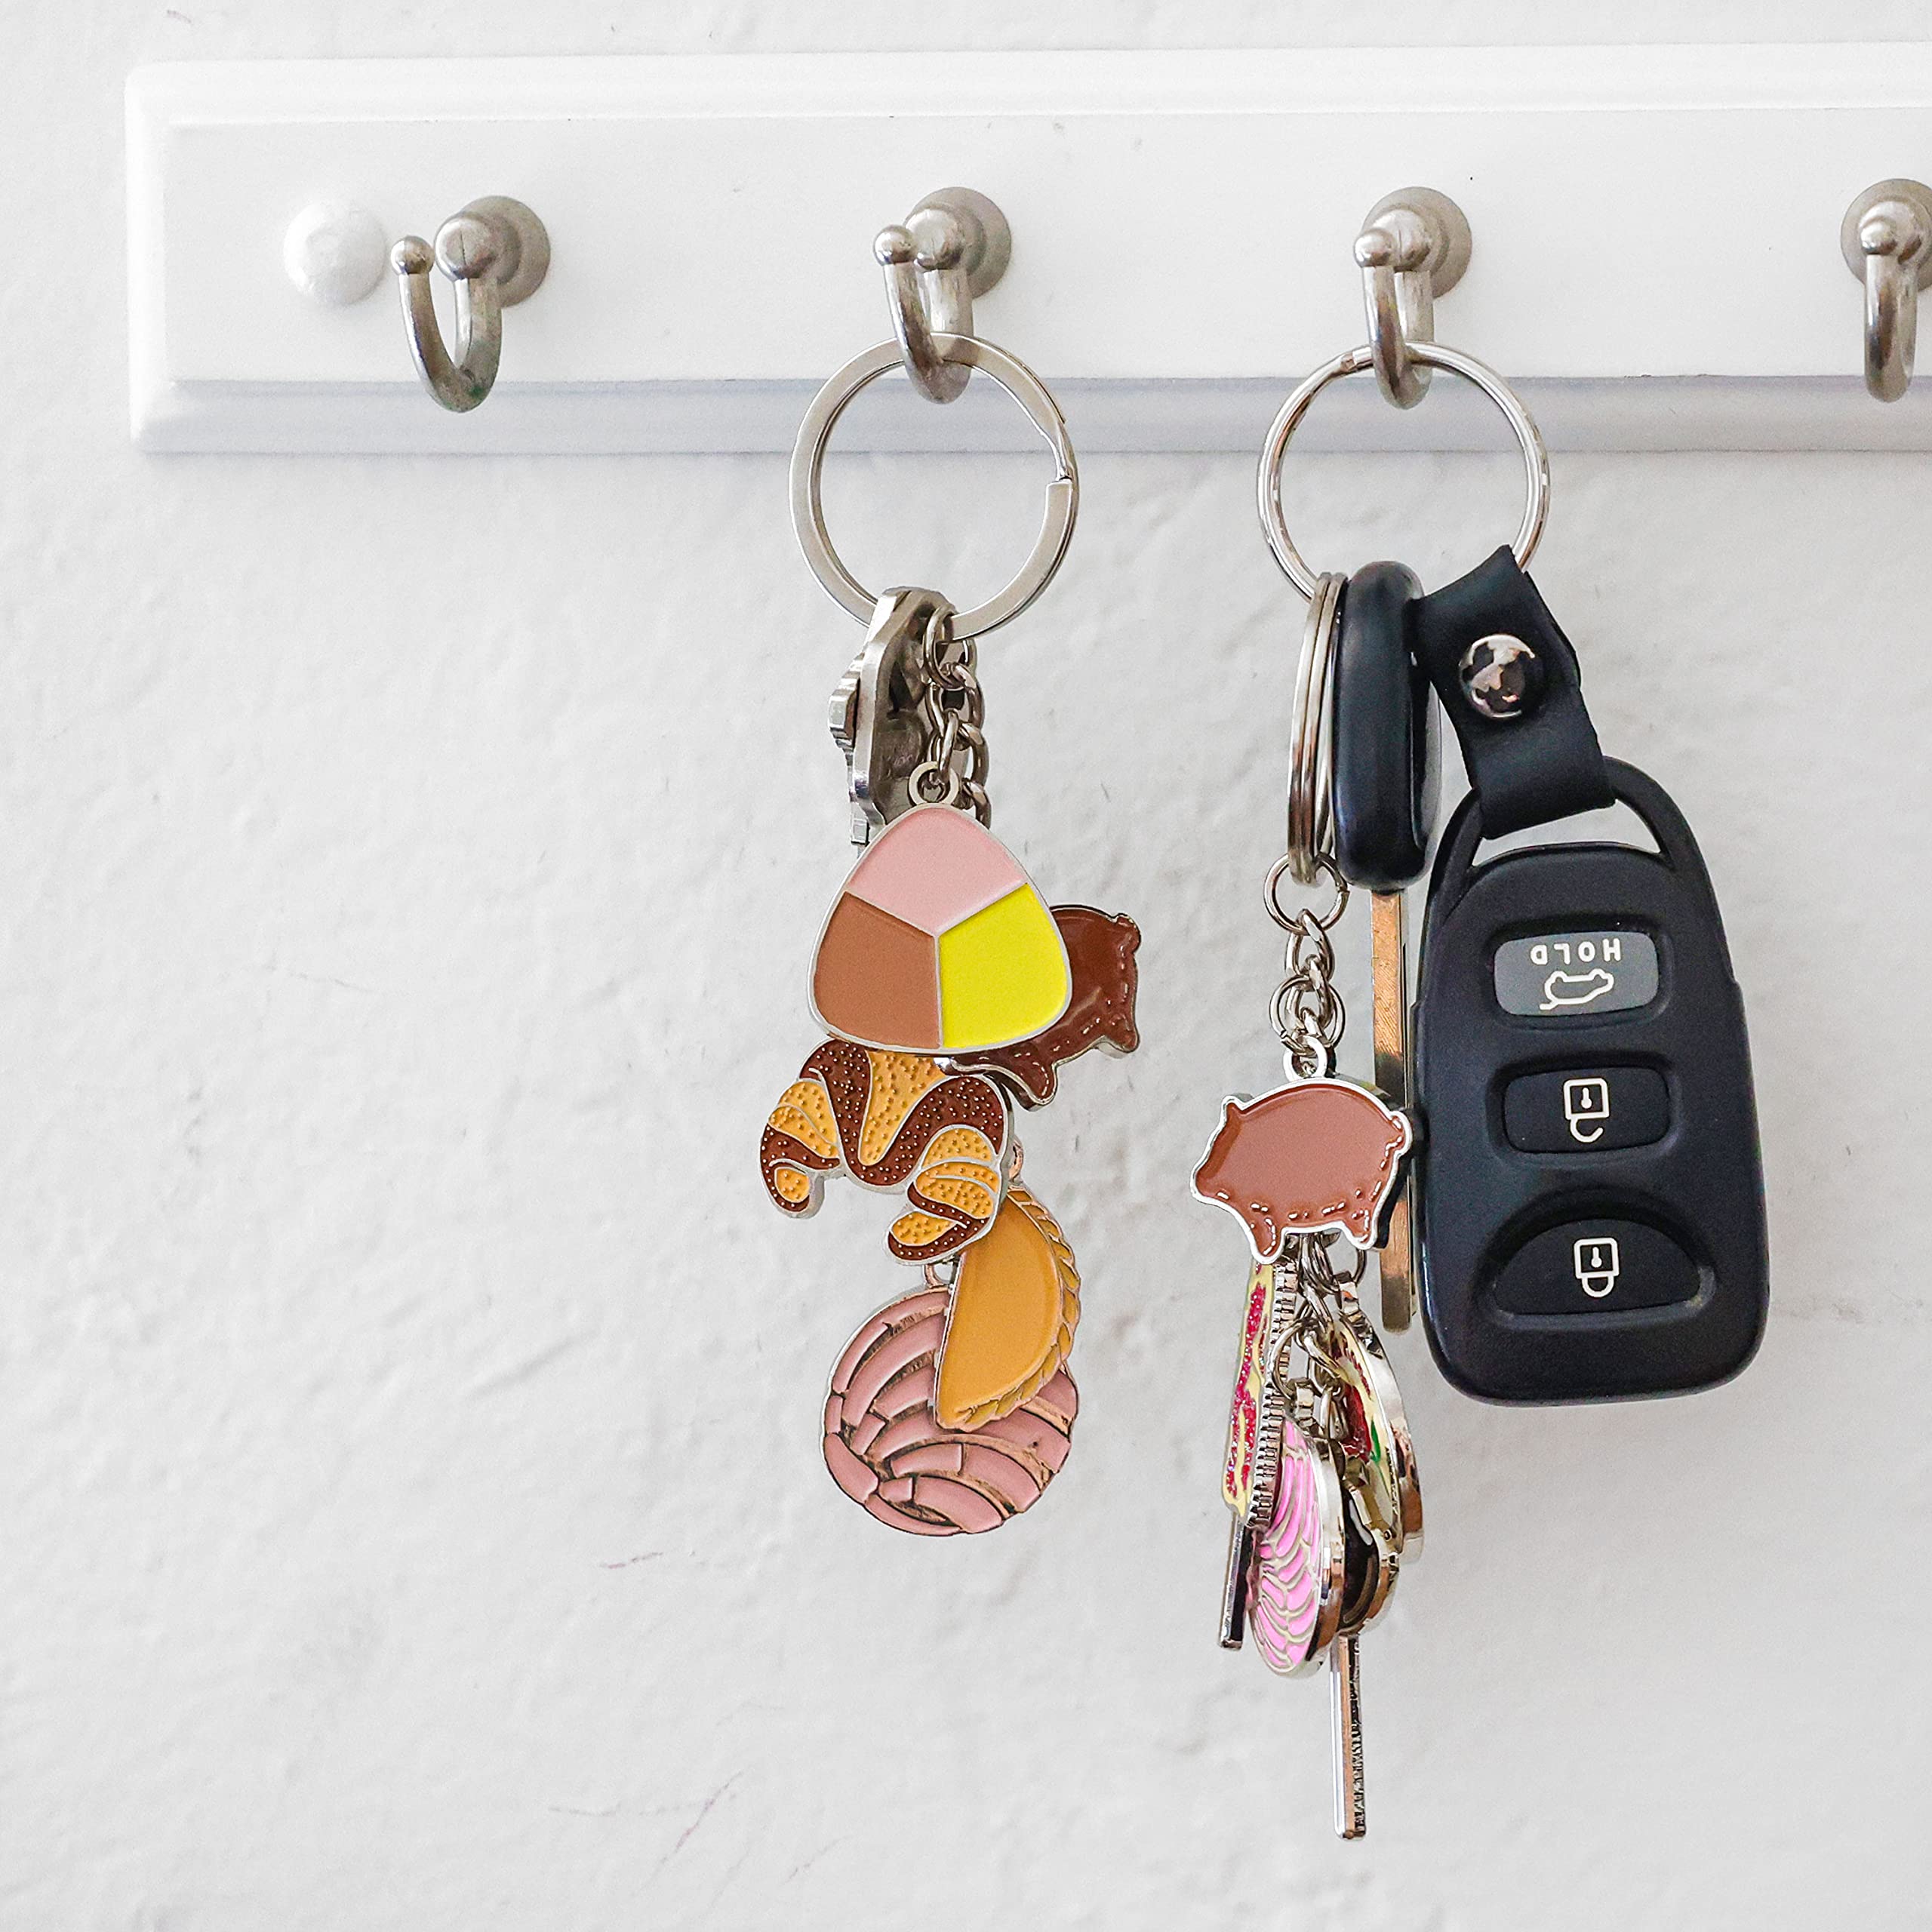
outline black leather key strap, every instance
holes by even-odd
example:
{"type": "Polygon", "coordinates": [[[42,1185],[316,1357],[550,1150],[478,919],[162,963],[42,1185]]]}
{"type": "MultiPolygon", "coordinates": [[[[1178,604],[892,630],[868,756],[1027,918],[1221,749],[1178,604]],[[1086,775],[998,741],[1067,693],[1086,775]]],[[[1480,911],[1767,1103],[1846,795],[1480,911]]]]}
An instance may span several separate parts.
{"type": "Polygon", "coordinates": [[[1416,657],[1433,685],[1460,741],[1485,838],[1494,838],[1615,802],[1606,763],[1583,702],[1577,657],[1535,587],[1505,546],[1461,579],[1409,605],[1410,638],[1416,657]],[[1536,653],[1540,689],[1523,713],[1499,720],[1478,710],[1464,686],[1461,669],[1466,652],[1480,639],[1498,635],[1518,639],[1536,653]]]}

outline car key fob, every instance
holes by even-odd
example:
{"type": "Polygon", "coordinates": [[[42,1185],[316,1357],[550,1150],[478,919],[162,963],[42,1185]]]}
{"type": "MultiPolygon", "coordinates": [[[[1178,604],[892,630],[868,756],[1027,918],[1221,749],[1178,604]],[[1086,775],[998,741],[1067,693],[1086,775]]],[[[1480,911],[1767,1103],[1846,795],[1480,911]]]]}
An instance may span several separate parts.
{"type": "Polygon", "coordinates": [[[1660,850],[1572,842],[1514,851],[1476,866],[1482,828],[1473,796],[1457,811],[1438,852],[1426,912],[1415,1023],[1416,1093],[1425,1129],[1412,1189],[1421,1214],[1423,1310],[1432,1349],[1447,1377],[1469,1394],[1501,1402],[1550,1403],[1664,1394],[1709,1386],[1738,1373],[1755,1352],[1767,1316],[1768,1260],[1761,1171],[1744,1015],[1711,884],[1688,826],[1661,786],[1629,764],[1603,761],[1612,789],[1648,824],[1660,850]]]}

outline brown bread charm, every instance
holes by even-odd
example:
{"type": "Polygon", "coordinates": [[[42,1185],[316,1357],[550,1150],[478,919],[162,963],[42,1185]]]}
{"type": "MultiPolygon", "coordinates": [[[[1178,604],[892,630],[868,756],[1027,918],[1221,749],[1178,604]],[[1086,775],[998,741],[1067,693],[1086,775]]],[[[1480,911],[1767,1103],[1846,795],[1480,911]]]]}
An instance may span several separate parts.
{"type": "Polygon", "coordinates": [[[983,1076],[951,1073],[931,1058],[831,1041],[814,1051],[767,1121],[761,1147],[761,1168],[770,1197],[782,1210],[803,1218],[817,1211],[824,1175],[842,1169],[866,1186],[887,1190],[906,1186],[910,1207],[893,1225],[887,1243],[895,1259],[921,1263],[950,1255],[983,1235],[992,1223],[1004,1193],[1011,1140],[1007,1103],[1001,1090],[983,1076]]]}

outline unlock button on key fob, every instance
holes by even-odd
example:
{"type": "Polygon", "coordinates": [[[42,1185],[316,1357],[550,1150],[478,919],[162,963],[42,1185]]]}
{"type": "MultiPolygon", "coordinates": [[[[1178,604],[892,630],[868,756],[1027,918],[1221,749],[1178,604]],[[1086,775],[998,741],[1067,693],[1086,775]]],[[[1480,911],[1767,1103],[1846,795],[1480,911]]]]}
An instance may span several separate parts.
{"type": "Polygon", "coordinates": [[[1607,1152],[1648,1145],[1662,1139],[1669,1126],[1670,1105],[1667,1084],[1657,1069],[1643,1066],[1576,1069],[1522,1075],[1510,1080],[1503,1091],[1503,1128],[1509,1146],[1520,1151],[1539,1153],[1607,1152]]]}
{"type": "Polygon", "coordinates": [[[1532,1237],[1509,1257],[1497,1274],[1491,1292],[1498,1309],[1517,1315],[1581,1315],[1635,1308],[1657,1308],[1692,1300],[1698,1294],[1701,1278],[1697,1265],[1678,1243],[1654,1226],[1626,1219],[1592,1219],[1561,1224],[1532,1237]]]}

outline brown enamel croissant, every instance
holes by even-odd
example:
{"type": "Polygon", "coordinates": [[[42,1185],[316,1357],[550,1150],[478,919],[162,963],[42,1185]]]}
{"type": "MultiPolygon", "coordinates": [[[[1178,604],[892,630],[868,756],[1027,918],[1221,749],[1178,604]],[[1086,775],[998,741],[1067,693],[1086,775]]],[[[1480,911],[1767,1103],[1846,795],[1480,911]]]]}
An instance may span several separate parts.
{"type": "Polygon", "coordinates": [[[761,1171],[772,1200],[788,1214],[808,1217],[820,1204],[823,1176],[843,1169],[865,1186],[885,1189],[906,1185],[910,1209],[893,1223],[887,1243],[894,1257],[908,1263],[929,1262],[954,1253],[983,1233],[998,1209],[1003,1190],[1003,1166],[1011,1138],[1007,1103],[998,1088],[983,1075],[951,1073],[933,1059],[833,1040],[816,1049],[773,1111],[761,1141],[761,1171]]]}

